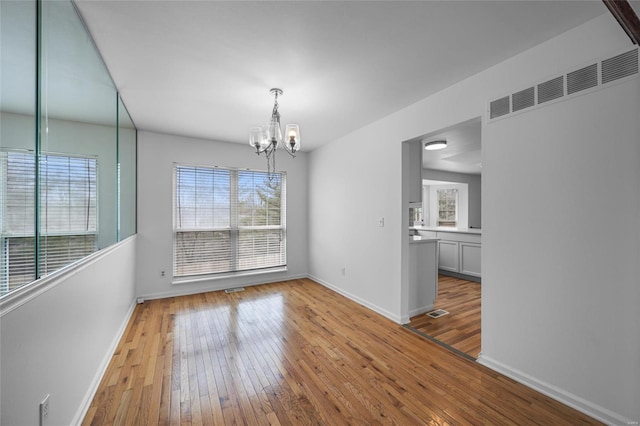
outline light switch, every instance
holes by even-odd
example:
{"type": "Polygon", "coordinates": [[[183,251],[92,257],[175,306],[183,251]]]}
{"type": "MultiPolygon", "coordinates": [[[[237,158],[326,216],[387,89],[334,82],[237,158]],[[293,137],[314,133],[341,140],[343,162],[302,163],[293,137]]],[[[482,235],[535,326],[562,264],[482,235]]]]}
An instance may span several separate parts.
{"type": "Polygon", "coordinates": [[[378,221],[379,227],[384,227],[384,217],[380,217],[378,221]]]}

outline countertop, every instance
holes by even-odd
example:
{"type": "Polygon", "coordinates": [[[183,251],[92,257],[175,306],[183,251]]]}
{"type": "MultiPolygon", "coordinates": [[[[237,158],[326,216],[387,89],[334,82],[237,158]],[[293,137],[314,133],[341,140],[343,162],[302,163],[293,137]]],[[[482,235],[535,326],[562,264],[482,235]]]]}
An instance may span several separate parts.
{"type": "Polygon", "coordinates": [[[437,238],[431,237],[413,236],[410,236],[410,241],[409,239],[410,244],[421,243],[436,242],[440,239],[437,238]]]}
{"type": "Polygon", "coordinates": [[[410,229],[418,231],[448,232],[459,233],[476,234],[481,235],[483,231],[479,228],[468,228],[446,227],[439,227],[417,226],[408,228],[410,229]]]}

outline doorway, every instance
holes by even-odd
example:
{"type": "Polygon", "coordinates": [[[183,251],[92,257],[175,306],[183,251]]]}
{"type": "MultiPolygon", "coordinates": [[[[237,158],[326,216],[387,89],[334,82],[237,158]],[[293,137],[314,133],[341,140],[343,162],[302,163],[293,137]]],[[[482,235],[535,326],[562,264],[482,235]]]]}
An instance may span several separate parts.
{"type": "MultiPolygon", "coordinates": [[[[479,355],[481,348],[481,244],[482,233],[481,184],[482,174],[481,151],[481,118],[480,117],[416,138],[423,146],[431,141],[446,141],[446,148],[438,150],[422,150],[422,166],[421,175],[423,186],[420,221],[416,221],[416,215],[411,216],[410,234],[438,238],[439,252],[438,266],[439,270],[437,291],[432,311],[409,318],[408,328],[474,361],[479,355]],[[440,315],[429,316],[437,310],[440,315]]],[[[413,202],[411,206],[414,214],[416,206],[413,202]]]]}

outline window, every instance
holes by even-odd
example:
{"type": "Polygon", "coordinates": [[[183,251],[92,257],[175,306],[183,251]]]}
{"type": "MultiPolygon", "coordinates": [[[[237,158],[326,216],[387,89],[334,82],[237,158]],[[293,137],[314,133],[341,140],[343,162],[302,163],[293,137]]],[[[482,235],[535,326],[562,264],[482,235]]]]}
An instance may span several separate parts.
{"type": "Polygon", "coordinates": [[[438,207],[438,226],[456,227],[457,222],[457,213],[458,189],[437,189],[438,207]]]}
{"type": "Polygon", "coordinates": [[[286,175],[282,172],[269,174],[265,172],[233,169],[182,166],[178,165],[175,169],[174,224],[174,277],[182,277],[256,270],[286,266],[286,175]]]}
{"type": "Polygon", "coordinates": [[[36,279],[46,275],[90,254],[96,250],[97,217],[96,181],[97,173],[97,162],[95,158],[75,157],[53,154],[41,155],[39,163],[40,200],[39,205],[39,239],[36,245],[35,228],[35,199],[36,182],[35,154],[27,152],[1,151],[0,156],[0,174],[2,178],[0,189],[1,212],[0,257],[0,296],[36,279]]]}

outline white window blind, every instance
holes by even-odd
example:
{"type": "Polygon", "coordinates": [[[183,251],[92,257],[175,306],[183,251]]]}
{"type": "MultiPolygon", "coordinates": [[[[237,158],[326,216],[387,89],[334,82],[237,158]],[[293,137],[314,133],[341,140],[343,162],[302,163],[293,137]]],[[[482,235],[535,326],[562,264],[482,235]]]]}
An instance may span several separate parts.
{"type": "Polygon", "coordinates": [[[270,178],[267,172],[231,169],[183,166],[177,165],[175,170],[174,225],[174,276],[179,277],[255,270],[286,266],[286,175],[282,173],[272,173],[270,178]]]}
{"type": "Polygon", "coordinates": [[[39,253],[36,257],[35,213],[35,154],[26,152],[2,151],[0,155],[0,173],[2,180],[0,187],[0,199],[2,207],[0,215],[1,228],[0,255],[0,295],[10,291],[36,279],[36,258],[39,266],[39,277],[46,275],[96,251],[97,213],[97,162],[96,158],[74,157],[49,154],[40,156],[39,171],[40,177],[39,234],[39,253]]]}
{"type": "Polygon", "coordinates": [[[438,226],[446,226],[455,227],[457,223],[457,211],[458,189],[437,189],[438,205],[438,226]]]}

